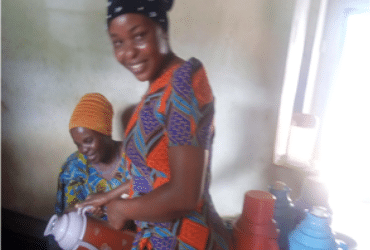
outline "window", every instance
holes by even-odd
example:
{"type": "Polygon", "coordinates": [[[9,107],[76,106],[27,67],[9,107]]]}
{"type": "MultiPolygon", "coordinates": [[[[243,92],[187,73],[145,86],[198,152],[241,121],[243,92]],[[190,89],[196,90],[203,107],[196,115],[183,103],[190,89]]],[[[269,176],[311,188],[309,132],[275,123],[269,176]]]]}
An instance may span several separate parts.
{"type": "Polygon", "coordinates": [[[370,224],[370,186],[368,182],[370,175],[370,51],[370,0],[313,0],[309,1],[297,1],[288,51],[275,145],[274,164],[298,169],[301,171],[317,173],[329,190],[329,202],[333,210],[333,229],[351,235],[358,241],[359,249],[365,249],[368,241],[365,228],[370,224]]]}
{"type": "MultiPolygon", "coordinates": [[[[330,202],[338,216],[343,216],[351,210],[369,208],[370,200],[370,188],[368,181],[370,174],[370,97],[370,12],[359,12],[354,9],[346,13],[343,47],[338,65],[334,72],[333,79],[328,96],[327,102],[322,120],[318,157],[316,167],[320,172],[323,181],[327,184],[330,194],[330,202]],[[342,205],[345,197],[349,197],[348,204],[342,205]]],[[[334,221],[332,225],[346,231],[353,223],[349,221],[334,221]]],[[[361,233],[361,229],[354,226],[353,230],[357,230],[361,233]]]]}

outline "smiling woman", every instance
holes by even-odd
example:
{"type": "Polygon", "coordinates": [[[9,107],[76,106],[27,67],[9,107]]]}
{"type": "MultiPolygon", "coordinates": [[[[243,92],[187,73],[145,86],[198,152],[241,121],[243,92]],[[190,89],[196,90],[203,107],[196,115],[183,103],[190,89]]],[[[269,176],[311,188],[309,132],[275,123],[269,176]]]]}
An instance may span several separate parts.
{"type": "MultiPolygon", "coordinates": [[[[106,192],[116,188],[126,181],[125,172],[121,161],[122,142],[112,140],[112,126],[113,108],[109,101],[103,96],[97,93],[91,93],[83,96],[75,108],[70,120],[69,128],[72,138],[78,149],[79,150],[69,156],[60,173],[58,181],[57,202],[55,208],[55,212],[59,215],[74,208],[74,205],[86,199],[90,195],[101,192],[106,192]]],[[[98,209],[93,211],[105,220],[107,217],[99,213],[102,212],[98,209]]],[[[125,190],[120,189],[123,194],[125,190]]]]}
{"type": "Polygon", "coordinates": [[[128,199],[108,199],[102,200],[92,198],[82,203],[79,207],[92,205],[96,207],[107,206],[108,222],[117,229],[121,229],[127,220],[134,220],[138,230],[132,249],[229,249],[231,235],[216,211],[209,193],[212,149],[214,134],[214,99],[205,69],[199,60],[192,58],[186,61],[176,56],[170,48],[168,34],[168,24],[166,12],[172,5],[172,1],[165,0],[137,1],[109,0],[108,5],[108,30],[116,59],[138,79],[149,83],[147,91],[135,109],[125,129],[124,149],[124,160],[128,175],[132,181],[128,199]]]}

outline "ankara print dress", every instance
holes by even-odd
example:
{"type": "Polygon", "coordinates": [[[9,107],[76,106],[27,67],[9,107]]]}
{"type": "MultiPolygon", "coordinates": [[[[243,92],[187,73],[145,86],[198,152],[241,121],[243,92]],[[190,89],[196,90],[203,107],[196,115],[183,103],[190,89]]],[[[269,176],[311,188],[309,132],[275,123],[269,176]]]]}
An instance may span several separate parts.
{"type": "MultiPolygon", "coordinates": [[[[168,158],[168,148],[173,146],[188,145],[198,146],[208,150],[210,159],[214,132],[213,122],[214,112],[214,99],[207,78],[206,73],[201,63],[192,57],[189,61],[172,67],[161,77],[151,84],[148,91],[142,99],[131,118],[125,132],[125,161],[130,177],[134,180],[129,194],[132,198],[144,195],[167,182],[171,177],[168,158]]],[[[140,221],[134,221],[139,229],[132,249],[228,249],[229,240],[222,222],[214,208],[209,194],[210,166],[207,166],[207,177],[203,199],[197,210],[191,212],[183,218],[164,223],[159,223],[140,221]]]]}
{"type": "MultiPolygon", "coordinates": [[[[84,201],[88,195],[100,192],[106,192],[116,188],[126,181],[126,177],[127,171],[123,167],[124,160],[121,161],[119,166],[112,179],[108,180],[102,177],[95,168],[88,163],[85,156],[77,151],[68,157],[67,161],[64,164],[61,169],[58,180],[57,201],[55,205],[55,212],[60,215],[68,208],[73,206],[78,203],[84,201]]],[[[102,219],[107,220],[106,215],[102,219]]]]}

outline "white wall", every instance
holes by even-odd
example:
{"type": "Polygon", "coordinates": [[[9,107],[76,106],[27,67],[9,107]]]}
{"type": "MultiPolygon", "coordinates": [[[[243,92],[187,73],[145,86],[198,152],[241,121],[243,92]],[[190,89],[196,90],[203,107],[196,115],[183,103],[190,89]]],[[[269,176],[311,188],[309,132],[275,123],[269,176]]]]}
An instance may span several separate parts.
{"type": "MultiPolygon", "coordinates": [[[[53,212],[58,172],[66,157],[75,150],[68,131],[68,122],[74,107],[82,95],[88,92],[101,92],[112,102],[116,113],[113,138],[120,139],[121,132],[117,114],[129,104],[137,102],[147,87],[147,83],[138,82],[134,77],[115,61],[105,28],[106,0],[66,0],[62,1],[48,0],[4,0],[2,6],[2,206],[37,217],[48,218],[53,212]]],[[[216,133],[213,158],[213,179],[211,190],[216,207],[221,215],[233,215],[241,212],[244,193],[251,189],[267,190],[279,100],[294,1],[264,0],[202,0],[176,0],[170,15],[170,33],[172,48],[182,58],[196,57],[204,63],[216,98],[216,133]]]]}

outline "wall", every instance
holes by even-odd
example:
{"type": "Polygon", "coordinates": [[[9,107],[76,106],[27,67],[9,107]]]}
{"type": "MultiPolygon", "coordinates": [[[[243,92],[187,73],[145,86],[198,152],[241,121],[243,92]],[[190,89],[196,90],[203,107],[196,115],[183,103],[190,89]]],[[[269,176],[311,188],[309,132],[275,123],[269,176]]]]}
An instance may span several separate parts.
{"type": "MultiPolygon", "coordinates": [[[[138,82],[134,77],[115,61],[105,28],[106,2],[95,0],[66,0],[62,1],[48,0],[4,0],[2,6],[2,206],[20,212],[37,217],[47,218],[52,215],[59,169],[68,155],[76,149],[68,133],[68,122],[74,107],[82,95],[88,92],[101,92],[113,103],[116,114],[114,124],[114,139],[121,139],[118,119],[119,113],[130,104],[137,102],[147,87],[147,83],[138,82]]],[[[244,192],[251,189],[266,189],[271,177],[270,171],[276,121],[294,1],[262,0],[231,0],[227,1],[215,0],[176,0],[170,15],[170,33],[172,49],[182,58],[195,56],[204,63],[216,98],[216,134],[214,147],[212,193],[217,210],[223,215],[233,215],[241,212],[244,192]]]]}

